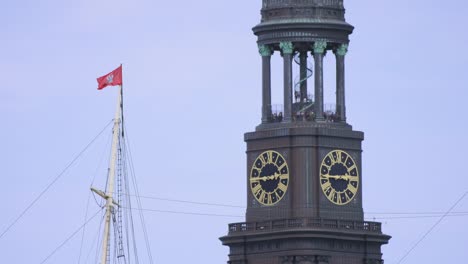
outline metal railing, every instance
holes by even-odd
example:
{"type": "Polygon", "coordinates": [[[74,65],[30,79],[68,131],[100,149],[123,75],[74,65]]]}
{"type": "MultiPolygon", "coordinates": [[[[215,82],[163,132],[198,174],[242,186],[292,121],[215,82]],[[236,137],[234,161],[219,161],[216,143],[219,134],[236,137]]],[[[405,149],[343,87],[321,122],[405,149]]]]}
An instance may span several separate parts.
{"type": "MultiPolygon", "coordinates": [[[[316,116],[314,112],[314,106],[312,101],[308,101],[303,103],[297,102],[293,104],[293,121],[316,121],[316,116]]],[[[325,122],[338,122],[342,120],[336,112],[336,106],[333,104],[325,104],[324,107],[323,117],[325,122]]],[[[276,104],[271,106],[271,115],[267,117],[270,123],[275,123],[282,122],[284,117],[283,105],[276,104]]]]}
{"type": "Polygon", "coordinates": [[[229,234],[240,233],[272,231],[291,230],[298,229],[321,230],[333,230],[331,231],[347,230],[362,231],[372,233],[382,233],[381,223],[364,221],[344,220],[327,219],[317,218],[296,218],[292,219],[288,219],[256,222],[249,222],[229,224],[229,234]]]}

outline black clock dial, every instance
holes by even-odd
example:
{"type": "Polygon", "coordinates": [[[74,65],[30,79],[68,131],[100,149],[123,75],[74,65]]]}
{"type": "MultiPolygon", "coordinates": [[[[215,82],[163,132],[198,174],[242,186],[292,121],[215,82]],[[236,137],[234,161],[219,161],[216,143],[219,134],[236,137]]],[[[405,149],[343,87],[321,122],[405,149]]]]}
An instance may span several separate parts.
{"type": "Polygon", "coordinates": [[[265,151],[257,157],[252,166],[250,177],[250,187],[253,195],[258,202],[264,205],[273,205],[279,202],[284,196],[287,190],[289,182],[289,171],[287,163],[283,156],[279,153],[275,151],[265,151]]]}
{"type": "Polygon", "coordinates": [[[357,165],[352,157],[344,151],[340,150],[333,150],[326,155],[323,160],[320,167],[320,182],[322,190],[327,199],[333,203],[339,205],[343,205],[347,204],[353,200],[357,193],[359,185],[359,174],[357,165]]]}

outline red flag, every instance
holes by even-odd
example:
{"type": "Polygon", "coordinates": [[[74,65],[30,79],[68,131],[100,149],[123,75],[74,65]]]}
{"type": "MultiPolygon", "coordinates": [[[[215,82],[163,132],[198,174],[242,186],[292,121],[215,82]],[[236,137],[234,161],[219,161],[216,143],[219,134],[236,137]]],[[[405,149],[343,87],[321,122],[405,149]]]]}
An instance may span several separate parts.
{"type": "Polygon", "coordinates": [[[122,65],[118,67],[118,68],[111,72],[101,77],[97,78],[98,86],[98,90],[100,90],[108,86],[122,85],[122,65]]]}

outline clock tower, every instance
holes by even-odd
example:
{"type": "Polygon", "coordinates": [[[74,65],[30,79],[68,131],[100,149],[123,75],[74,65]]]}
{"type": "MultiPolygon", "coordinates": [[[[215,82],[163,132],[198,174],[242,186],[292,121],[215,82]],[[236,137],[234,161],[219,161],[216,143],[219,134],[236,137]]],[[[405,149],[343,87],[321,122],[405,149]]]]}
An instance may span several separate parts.
{"type": "Polygon", "coordinates": [[[244,137],[247,144],[247,171],[246,175],[247,207],[245,222],[229,224],[228,234],[220,238],[223,244],[230,247],[229,264],[382,264],[381,246],[388,243],[390,236],[382,234],[381,223],[364,221],[363,204],[361,144],[364,137],[364,133],[353,129],[346,119],[345,88],[345,58],[348,50],[349,36],[355,28],[346,22],[343,0],[262,0],[261,22],[252,29],[258,39],[257,43],[262,61],[262,121],[253,132],[246,133],[244,137]],[[336,87],[324,87],[336,90],[336,100],[333,107],[324,107],[323,59],[325,55],[334,56],[336,67],[336,87]],[[271,103],[271,56],[281,56],[283,60],[283,103],[280,107],[271,103]],[[293,81],[293,63],[298,65],[297,79],[293,81]]]}

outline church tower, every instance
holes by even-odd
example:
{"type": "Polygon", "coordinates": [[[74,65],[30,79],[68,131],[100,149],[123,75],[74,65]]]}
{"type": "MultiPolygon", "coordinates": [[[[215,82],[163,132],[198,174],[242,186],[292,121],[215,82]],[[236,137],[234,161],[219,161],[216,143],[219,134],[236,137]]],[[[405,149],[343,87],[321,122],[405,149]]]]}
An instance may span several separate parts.
{"type": "Polygon", "coordinates": [[[228,234],[220,238],[223,244],[230,247],[229,264],[383,264],[381,246],[388,243],[390,236],[382,234],[381,223],[364,221],[363,204],[361,144],[364,137],[363,132],[353,130],[346,118],[345,89],[345,57],[348,49],[349,37],[354,28],[346,22],[343,0],[262,0],[261,21],[253,30],[258,39],[259,52],[262,59],[262,119],[255,131],[244,134],[247,145],[247,209],[245,222],[229,224],[228,234]],[[324,107],[323,61],[325,54],[336,58],[336,87],[325,87],[336,89],[336,105],[331,108],[324,107]],[[277,55],[283,58],[283,105],[274,107],[271,101],[271,57],[277,55]],[[299,69],[297,81],[293,81],[293,63],[298,63],[299,69]],[[313,61],[309,67],[308,60],[313,61]]]}

